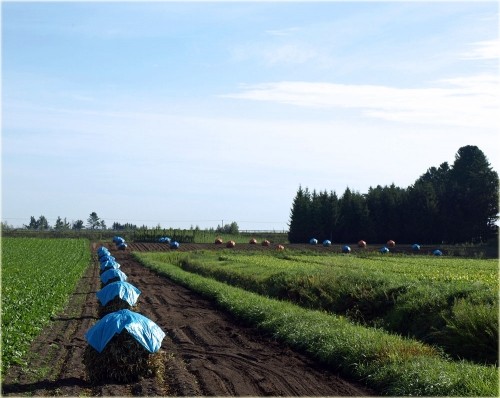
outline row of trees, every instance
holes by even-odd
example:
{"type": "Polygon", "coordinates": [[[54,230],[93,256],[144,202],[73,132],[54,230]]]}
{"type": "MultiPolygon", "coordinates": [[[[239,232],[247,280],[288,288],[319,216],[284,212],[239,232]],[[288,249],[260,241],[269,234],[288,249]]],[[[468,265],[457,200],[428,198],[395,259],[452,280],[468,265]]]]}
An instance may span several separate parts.
{"type": "Polygon", "coordinates": [[[81,230],[85,228],[94,230],[99,229],[106,229],[105,221],[99,218],[96,212],[92,212],[88,217],[86,227],[83,220],[77,220],[72,222],[68,222],[66,218],[62,219],[59,215],[53,227],[50,226],[46,217],[42,215],[37,219],[31,215],[29,224],[25,224],[24,228],[31,230],[41,230],[39,231],[50,230],[62,231],[69,230],[81,230]]]}
{"type": "MultiPolygon", "coordinates": [[[[92,212],[87,219],[87,224],[84,224],[83,220],[68,222],[66,218],[63,219],[59,216],[53,226],[50,225],[46,217],[42,215],[37,219],[33,216],[31,216],[29,224],[24,224],[24,228],[30,230],[46,231],[51,230],[60,231],[75,230],[79,231],[84,229],[97,230],[106,230],[107,228],[105,221],[98,216],[96,212],[92,212]]],[[[216,229],[211,228],[207,231],[228,234],[239,234],[239,225],[234,221],[229,224],[218,225],[216,229]]],[[[110,230],[117,231],[131,231],[151,229],[144,225],[140,227],[131,223],[125,223],[113,222],[110,230]]],[[[8,230],[14,228],[5,223],[2,222],[2,230],[8,230]]],[[[191,226],[190,230],[200,230],[199,226],[195,227],[191,226]]],[[[163,230],[159,224],[156,228],[158,230],[163,230]]]]}
{"type": "Polygon", "coordinates": [[[306,242],[313,237],[341,242],[355,242],[361,239],[373,242],[384,242],[390,239],[402,242],[436,243],[441,242],[453,243],[474,242],[483,242],[498,235],[498,226],[494,223],[498,220],[499,180],[497,172],[493,170],[483,152],[477,146],[466,146],[459,149],[451,166],[446,161],[438,167],[431,167],[410,186],[406,188],[399,188],[394,185],[371,187],[365,195],[347,188],[340,198],[334,191],[311,192],[306,188],[299,187],[292,205],[289,226],[289,239],[291,243],[306,242]]]}

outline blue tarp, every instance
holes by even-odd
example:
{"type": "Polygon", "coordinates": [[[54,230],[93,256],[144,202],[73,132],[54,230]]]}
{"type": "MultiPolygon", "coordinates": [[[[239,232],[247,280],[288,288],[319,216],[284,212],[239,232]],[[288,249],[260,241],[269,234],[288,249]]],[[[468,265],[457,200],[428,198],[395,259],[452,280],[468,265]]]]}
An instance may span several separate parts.
{"type": "Polygon", "coordinates": [[[123,239],[125,238],[123,238],[119,236],[114,236],[112,240],[113,242],[118,244],[118,243],[126,241],[123,239]]]}
{"type": "Polygon", "coordinates": [[[117,334],[121,333],[124,328],[143,346],[151,353],[157,352],[160,348],[165,334],[158,325],[148,318],[138,313],[125,309],[108,314],[104,317],[85,333],[85,338],[90,345],[99,352],[103,351],[109,341],[117,334]]]}
{"type": "Polygon", "coordinates": [[[109,280],[117,277],[120,278],[120,281],[126,281],[127,277],[125,273],[118,269],[115,269],[111,268],[106,271],[100,276],[102,283],[106,284],[109,280]]]}
{"type": "Polygon", "coordinates": [[[419,251],[420,249],[420,245],[418,244],[414,244],[413,243],[412,248],[414,251],[419,251]]]}
{"type": "Polygon", "coordinates": [[[97,253],[99,258],[106,255],[110,255],[110,253],[108,249],[102,246],[97,250],[97,253]]]}
{"type": "Polygon", "coordinates": [[[351,248],[347,245],[346,245],[342,247],[342,252],[345,253],[349,253],[351,252],[351,248]]]}
{"type": "Polygon", "coordinates": [[[115,261],[115,257],[114,257],[110,255],[106,255],[99,258],[100,263],[103,263],[107,261],[111,261],[113,262],[115,261]]]}
{"type": "Polygon", "coordinates": [[[318,243],[317,239],[313,238],[308,242],[312,245],[316,245],[318,243]]]}
{"type": "Polygon", "coordinates": [[[331,246],[331,241],[329,240],[324,240],[323,242],[323,246],[327,247],[330,246],[331,246]]]}
{"type": "Polygon", "coordinates": [[[109,284],[96,293],[97,296],[102,306],[105,306],[108,302],[112,300],[117,296],[121,299],[127,302],[129,305],[134,306],[136,303],[141,291],[130,283],[122,281],[118,281],[109,284]]]}
{"type": "Polygon", "coordinates": [[[438,249],[437,249],[433,251],[433,255],[437,256],[441,256],[442,254],[442,252],[438,249]]]}
{"type": "Polygon", "coordinates": [[[386,247],[384,247],[379,250],[380,252],[380,253],[384,254],[389,252],[390,250],[386,247]]]}
{"type": "Polygon", "coordinates": [[[171,249],[175,249],[179,248],[180,244],[176,241],[174,241],[170,243],[170,247],[171,249]]]}
{"type": "Polygon", "coordinates": [[[114,260],[112,261],[107,261],[103,263],[101,263],[100,268],[101,272],[102,271],[109,269],[116,269],[120,268],[120,264],[116,262],[114,260]]]}

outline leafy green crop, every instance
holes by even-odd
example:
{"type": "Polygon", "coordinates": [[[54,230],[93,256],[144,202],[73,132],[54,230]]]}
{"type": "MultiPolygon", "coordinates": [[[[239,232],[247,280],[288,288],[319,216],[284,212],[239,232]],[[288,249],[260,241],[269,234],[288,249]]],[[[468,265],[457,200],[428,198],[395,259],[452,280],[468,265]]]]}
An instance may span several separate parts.
{"type": "Polygon", "coordinates": [[[2,238],[2,375],[11,364],[23,364],[23,357],[33,339],[49,321],[51,317],[57,314],[67,302],[69,294],[74,290],[77,282],[82,276],[91,259],[89,243],[87,239],[51,239],[29,238],[2,238]]]}

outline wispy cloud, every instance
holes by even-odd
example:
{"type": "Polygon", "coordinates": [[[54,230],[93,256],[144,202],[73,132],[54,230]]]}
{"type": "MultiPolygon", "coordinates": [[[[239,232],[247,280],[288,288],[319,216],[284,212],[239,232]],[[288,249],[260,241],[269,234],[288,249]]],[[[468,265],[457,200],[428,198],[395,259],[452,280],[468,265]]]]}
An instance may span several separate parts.
{"type": "Polygon", "coordinates": [[[300,30],[298,27],[289,27],[291,28],[275,29],[266,30],[265,33],[271,36],[277,36],[282,37],[289,36],[295,33],[300,30]]]}
{"type": "Polygon", "coordinates": [[[471,50],[460,55],[462,59],[475,60],[500,60],[500,39],[494,39],[492,40],[484,41],[473,43],[471,46],[471,50]]]}
{"type": "Polygon", "coordinates": [[[230,98],[281,103],[303,107],[326,108],[343,108],[358,109],[364,116],[399,122],[421,124],[470,126],[485,127],[494,127],[498,116],[499,96],[499,77],[494,75],[483,75],[479,76],[441,80],[433,86],[421,88],[403,88],[375,85],[355,85],[314,82],[275,82],[253,85],[244,85],[241,92],[224,95],[224,97],[230,98]]]}

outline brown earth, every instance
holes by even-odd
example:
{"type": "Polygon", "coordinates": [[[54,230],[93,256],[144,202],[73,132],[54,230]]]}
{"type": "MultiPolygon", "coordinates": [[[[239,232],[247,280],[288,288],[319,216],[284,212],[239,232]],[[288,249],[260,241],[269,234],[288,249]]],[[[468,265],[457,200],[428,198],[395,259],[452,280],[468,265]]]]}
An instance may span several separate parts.
{"type": "MultiPolygon", "coordinates": [[[[42,396],[363,396],[375,394],[363,386],[344,380],[328,369],[261,334],[255,329],[238,324],[229,315],[218,310],[211,302],[140,265],[130,254],[129,250],[152,250],[140,244],[131,244],[126,252],[114,250],[114,245],[107,245],[128,277],[128,281],[142,291],[138,303],[139,312],[157,323],[166,334],[161,350],[165,353],[165,373],[162,377],[146,378],[132,384],[105,383],[92,386],[87,378],[82,358],[87,343],[84,336],[87,330],[97,322],[98,302],[95,293],[101,288],[97,259],[80,281],[65,311],[53,319],[51,323],[32,344],[26,369],[16,366],[11,368],[2,382],[2,395],[9,396],[29,395],[42,396]]],[[[181,245],[181,250],[187,250],[187,245],[181,245]]],[[[92,249],[95,254],[97,247],[95,243],[92,249]]],[[[163,245],[163,250],[170,250],[163,245]]]]}
{"type": "MultiPolygon", "coordinates": [[[[445,256],[457,256],[465,258],[493,258],[498,259],[498,245],[483,246],[477,245],[462,246],[446,245],[421,245],[420,251],[416,252],[412,249],[412,244],[397,244],[395,248],[390,248],[391,254],[408,254],[415,255],[432,256],[434,250],[439,248],[445,256]]],[[[225,243],[221,244],[209,243],[181,243],[177,251],[207,250],[231,250],[244,251],[248,250],[255,251],[276,251],[278,244],[272,243],[268,246],[263,246],[260,244],[237,243],[234,248],[228,249],[225,243]]],[[[302,244],[284,244],[284,251],[305,251],[336,254],[340,254],[344,245],[336,244],[326,247],[321,244],[313,245],[304,243],[302,244]]],[[[170,251],[168,243],[150,242],[135,242],[128,245],[128,249],[135,251],[170,251]]],[[[365,248],[360,248],[355,244],[349,244],[352,254],[356,254],[368,252],[378,252],[385,244],[370,244],[365,248]]]]}

